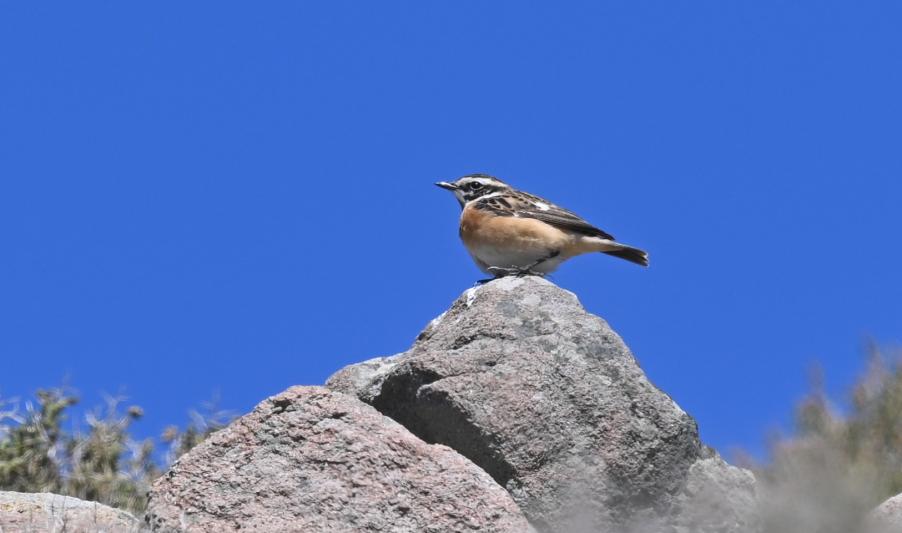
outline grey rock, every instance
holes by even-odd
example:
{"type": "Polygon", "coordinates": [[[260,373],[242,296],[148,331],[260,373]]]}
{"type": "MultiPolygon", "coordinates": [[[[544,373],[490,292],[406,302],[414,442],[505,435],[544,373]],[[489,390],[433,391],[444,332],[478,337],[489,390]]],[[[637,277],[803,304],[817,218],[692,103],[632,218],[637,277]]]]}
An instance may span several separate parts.
{"type": "Polygon", "coordinates": [[[468,290],[420,334],[412,348],[401,355],[340,370],[326,385],[358,396],[426,441],[445,444],[465,455],[507,488],[533,525],[544,531],[626,531],[637,526],[670,521],[662,530],[673,531],[692,518],[677,516],[701,492],[702,479],[721,478],[728,485],[740,485],[745,492],[747,477],[713,464],[704,455],[695,422],[665,394],[651,384],[620,337],[602,319],[587,312],[573,294],[537,277],[505,277],[468,290]]]}
{"type": "Polygon", "coordinates": [[[330,389],[356,396],[366,402],[371,403],[380,392],[382,382],[394,367],[398,356],[388,356],[375,358],[343,368],[329,378],[327,385],[330,389]]]}
{"type": "Polygon", "coordinates": [[[153,531],[221,532],[234,531],[325,532],[379,531],[390,532],[454,532],[458,531],[525,532],[528,524],[508,494],[481,470],[449,447],[427,444],[356,398],[320,387],[294,387],[259,404],[254,411],[214,434],[175,463],[168,473],[156,481],[151,492],[146,519],[153,531]]]}
{"type": "Polygon", "coordinates": [[[5,533],[129,533],[142,531],[141,522],[128,513],[105,505],[50,493],[25,493],[0,491],[0,532],[5,533]]]}
{"type": "Polygon", "coordinates": [[[754,474],[748,470],[730,465],[712,450],[706,450],[706,454],[695,462],[690,469],[684,486],[675,499],[670,523],[678,533],[713,532],[735,532],[750,533],[759,530],[757,485],[754,474]]]}

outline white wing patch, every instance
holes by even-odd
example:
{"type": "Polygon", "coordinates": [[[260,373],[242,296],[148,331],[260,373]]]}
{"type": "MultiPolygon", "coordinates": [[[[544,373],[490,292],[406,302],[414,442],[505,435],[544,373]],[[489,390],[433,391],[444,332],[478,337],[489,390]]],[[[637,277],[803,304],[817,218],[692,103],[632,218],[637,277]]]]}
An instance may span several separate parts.
{"type": "Polygon", "coordinates": [[[537,201],[532,203],[539,209],[543,211],[547,211],[550,210],[550,206],[543,202],[537,201]]]}

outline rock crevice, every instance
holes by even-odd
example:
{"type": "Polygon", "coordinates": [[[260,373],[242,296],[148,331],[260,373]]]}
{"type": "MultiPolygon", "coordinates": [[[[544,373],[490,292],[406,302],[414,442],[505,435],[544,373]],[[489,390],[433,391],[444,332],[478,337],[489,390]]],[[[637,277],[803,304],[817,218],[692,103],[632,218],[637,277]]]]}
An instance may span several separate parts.
{"type": "Polygon", "coordinates": [[[254,411],[215,434],[177,461],[168,474],[155,483],[149,499],[146,523],[155,532],[183,531],[221,533],[225,531],[348,532],[360,531],[433,532],[480,531],[517,533],[528,530],[527,522],[508,494],[481,470],[449,447],[427,444],[390,419],[355,398],[320,387],[294,387],[261,403],[254,411]]]}

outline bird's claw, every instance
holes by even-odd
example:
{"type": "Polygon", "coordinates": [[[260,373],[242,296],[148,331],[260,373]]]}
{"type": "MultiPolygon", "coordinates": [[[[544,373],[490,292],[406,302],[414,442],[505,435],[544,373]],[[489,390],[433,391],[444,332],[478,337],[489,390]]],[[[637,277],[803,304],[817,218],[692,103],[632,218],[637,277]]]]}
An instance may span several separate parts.
{"type": "Polygon", "coordinates": [[[525,268],[513,266],[509,268],[501,267],[488,267],[487,271],[495,276],[496,279],[501,277],[512,276],[522,277],[527,276],[535,276],[544,277],[546,274],[535,271],[530,268],[525,268]]]}

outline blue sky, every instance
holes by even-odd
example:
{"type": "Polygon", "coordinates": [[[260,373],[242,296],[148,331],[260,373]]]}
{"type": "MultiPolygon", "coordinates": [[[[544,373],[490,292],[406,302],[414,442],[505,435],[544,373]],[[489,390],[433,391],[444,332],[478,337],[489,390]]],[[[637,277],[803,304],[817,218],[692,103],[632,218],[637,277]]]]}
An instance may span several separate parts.
{"type": "Polygon", "coordinates": [[[894,2],[327,2],[3,2],[0,9],[0,393],[9,398],[69,380],[91,405],[101,392],[124,392],[147,411],[138,433],[152,436],[218,391],[223,406],[239,412],[293,384],[317,384],[345,364],[406,349],[423,326],[480,276],[457,239],[457,203],[433,181],[484,171],[568,207],[626,242],[649,249],[653,263],[648,271],[600,254],[574,259],[553,277],[621,333],[651,378],[698,420],[705,440],[726,452],[738,447],[760,451],[767,432],[787,422],[815,360],[823,364],[830,389],[838,395],[863,366],[863,341],[897,342],[902,324],[902,210],[902,41],[898,29],[902,8],[894,2]]]}

